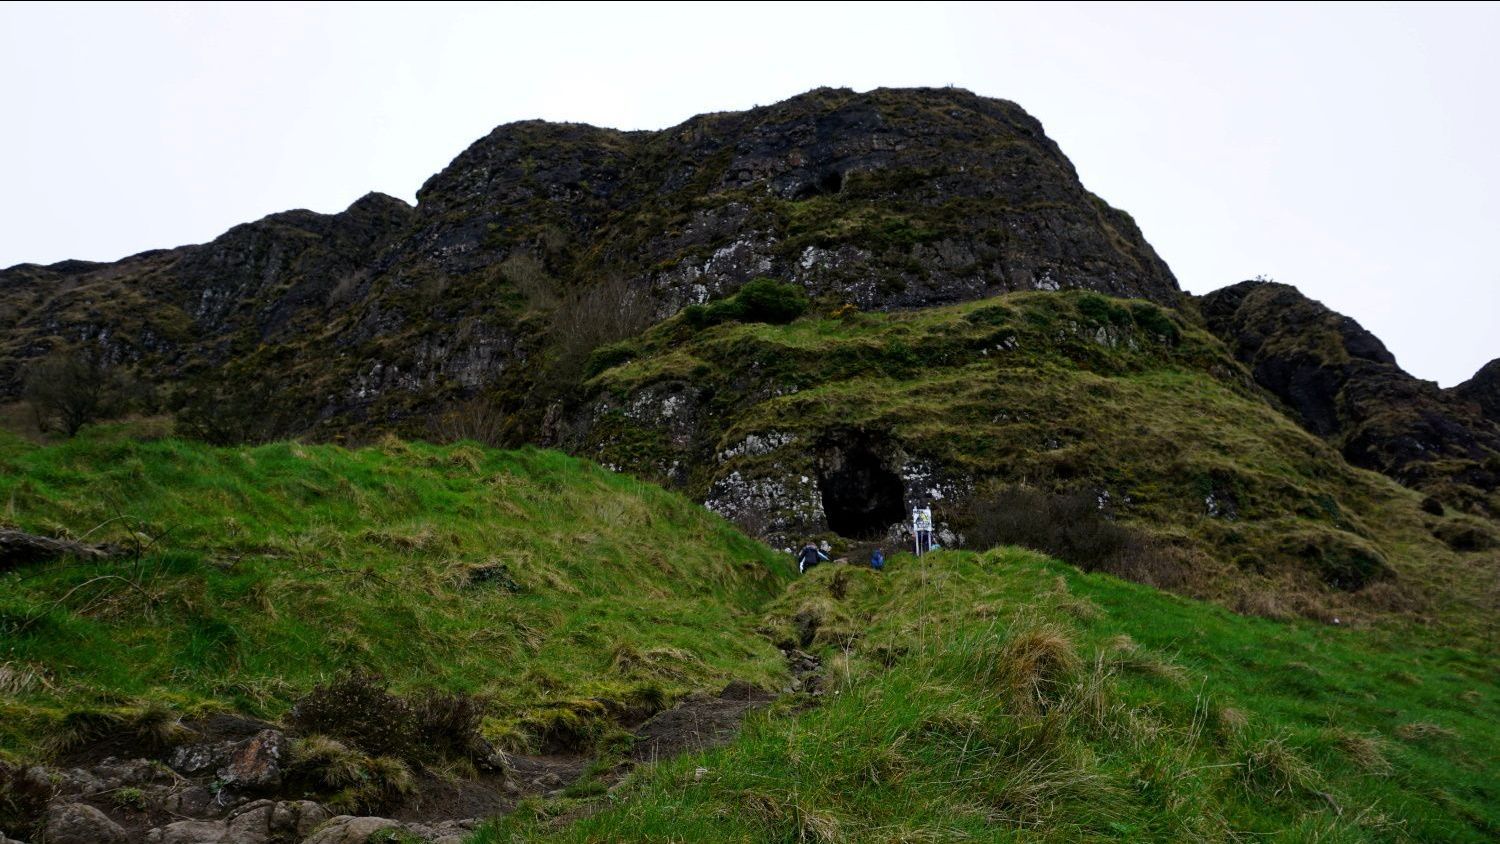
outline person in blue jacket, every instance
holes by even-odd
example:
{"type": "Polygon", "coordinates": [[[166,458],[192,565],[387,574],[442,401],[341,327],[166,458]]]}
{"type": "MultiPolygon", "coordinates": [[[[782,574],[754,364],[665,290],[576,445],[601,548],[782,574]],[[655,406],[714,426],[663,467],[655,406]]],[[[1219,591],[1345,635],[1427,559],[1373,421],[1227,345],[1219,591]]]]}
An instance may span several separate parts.
{"type": "Polygon", "coordinates": [[[870,567],[874,570],[879,571],[883,570],[885,559],[883,549],[877,548],[872,552],[870,560],[870,567]]]}
{"type": "Polygon", "coordinates": [[[821,562],[825,562],[830,558],[809,541],[798,554],[799,572],[804,573],[821,562]]]}

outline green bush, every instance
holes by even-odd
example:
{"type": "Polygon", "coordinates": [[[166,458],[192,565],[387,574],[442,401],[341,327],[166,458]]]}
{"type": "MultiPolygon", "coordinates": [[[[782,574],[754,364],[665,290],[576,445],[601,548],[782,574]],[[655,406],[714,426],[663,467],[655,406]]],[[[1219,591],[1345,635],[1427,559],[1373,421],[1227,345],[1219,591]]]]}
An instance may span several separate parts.
{"type": "Polygon", "coordinates": [[[727,322],[758,322],[772,324],[790,323],[807,312],[810,302],[804,290],[797,285],[762,277],[750,280],[731,296],[705,305],[692,305],[682,310],[682,320],[692,328],[700,329],[727,322]]]}
{"type": "Polygon", "coordinates": [[[1097,294],[1087,293],[1078,297],[1077,306],[1081,314],[1095,324],[1123,326],[1131,323],[1131,313],[1125,307],[1107,297],[1097,294]]]}
{"type": "Polygon", "coordinates": [[[738,319],[747,322],[761,322],[773,324],[784,324],[789,323],[806,313],[810,304],[806,293],[800,286],[762,277],[747,282],[731,299],[739,301],[740,311],[738,319]]]}
{"type": "Polygon", "coordinates": [[[632,344],[627,341],[602,346],[591,352],[585,365],[584,378],[591,378],[607,370],[625,363],[634,358],[638,355],[638,349],[632,344]]]}
{"type": "Polygon", "coordinates": [[[1141,302],[1131,304],[1130,312],[1137,326],[1155,335],[1166,338],[1169,343],[1174,345],[1180,340],[1180,331],[1177,325],[1163,309],[1148,303],[1141,302]]]}

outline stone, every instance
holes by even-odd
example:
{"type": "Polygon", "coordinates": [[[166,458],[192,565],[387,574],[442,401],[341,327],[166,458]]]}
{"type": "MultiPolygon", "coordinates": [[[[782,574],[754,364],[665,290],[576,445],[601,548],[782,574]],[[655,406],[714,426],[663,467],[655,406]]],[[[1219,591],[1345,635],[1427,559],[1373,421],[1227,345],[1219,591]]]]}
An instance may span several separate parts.
{"type": "Polygon", "coordinates": [[[167,758],[167,765],[184,776],[197,776],[210,773],[223,766],[234,751],[236,743],[227,742],[201,743],[176,747],[167,758]]]}
{"type": "Polygon", "coordinates": [[[126,844],[127,836],[123,828],[98,809],[84,803],[58,803],[49,808],[43,840],[50,844],[126,844]]]}
{"type": "Polygon", "coordinates": [[[303,840],[301,844],[367,844],[370,837],[376,833],[389,830],[405,830],[404,825],[397,821],[378,817],[337,816],[331,819],[314,833],[303,840]]]}
{"type": "Polygon", "coordinates": [[[331,816],[327,811],[313,801],[276,801],[265,799],[247,803],[228,814],[226,844],[286,844],[300,841],[311,834],[331,816]]]}
{"type": "Polygon", "coordinates": [[[150,830],[145,837],[145,844],[223,844],[227,831],[227,825],[220,821],[185,820],[174,822],[162,827],[150,830]]]}
{"type": "Polygon", "coordinates": [[[217,795],[205,786],[191,786],[168,794],[161,804],[165,812],[175,816],[191,818],[215,818],[224,814],[229,807],[219,800],[217,795]]]}
{"type": "Polygon", "coordinates": [[[287,740],[282,732],[267,729],[237,745],[223,768],[218,770],[218,777],[226,787],[254,792],[271,790],[280,785],[282,777],[282,760],[287,754],[287,740]]]}

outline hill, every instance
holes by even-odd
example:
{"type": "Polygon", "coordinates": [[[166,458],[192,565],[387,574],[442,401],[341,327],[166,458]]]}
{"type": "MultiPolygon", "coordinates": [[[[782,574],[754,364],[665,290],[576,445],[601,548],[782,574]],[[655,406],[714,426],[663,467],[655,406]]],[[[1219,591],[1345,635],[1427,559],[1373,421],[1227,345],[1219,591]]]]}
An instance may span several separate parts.
{"type": "Polygon", "coordinates": [[[38,448],[6,440],[1,454],[8,524],[107,541],[127,551],[115,560],[36,563],[6,571],[0,617],[5,625],[0,737],[9,760],[51,761],[38,778],[0,762],[0,828],[16,836],[36,822],[62,843],[71,824],[119,823],[121,841],[248,840],[325,843],[381,834],[392,840],[950,840],[1176,840],[1266,836],[1347,841],[1487,841],[1500,827],[1500,801],[1493,792],[1500,700],[1491,651],[1406,625],[1373,629],[1251,618],[1015,549],[895,556],[884,574],[837,563],[792,580],[785,556],[771,553],[678,496],[556,453],[387,443],[362,450],[285,444],[222,450],[99,428],[66,445],[38,448]],[[423,736],[459,738],[458,701],[479,701],[484,747],[398,744],[389,730],[412,711],[402,700],[421,702],[423,736]],[[194,760],[282,740],[274,783],[194,760]],[[390,694],[344,673],[348,669],[383,671],[390,694]],[[50,816],[33,801],[37,781],[59,793],[50,816]]]}
{"type": "Polygon", "coordinates": [[[1209,326],[1253,372],[1258,382],[1280,399],[1304,427],[1335,444],[1351,463],[1385,473],[1410,486],[1429,492],[1441,503],[1490,516],[1500,515],[1500,428],[1492,411],[1500,402],[1493,362],[1471,380],[1448,391],[1403,372],[1382,342],[1352,320],[1306,297],[1289,285],[1264,282],[1243,282],[1208,294],[1199,301],[1209,326]]]}
{"type": "Polygon", "coordinates": [[[1083,523],[1097,511],[1156,538],[1154,548],[1120,558],[1077,557],[1072,561],[1204,597],[1215,597],[1244,611],[1359,620],[1392,611],[1465,625],[1494,615],[1496,556],[1486,542],[1463,538],[1494,536],[1488,520],[1454,512],[1438,516],[1421,509],[1423,496],[1372,472],[1360,471],[1273,405],[1221,342],[1193,319],[1144,301],[1123,301],[1085,292],[1017,293],[964,304],[890,313],[820,312],[784,325],[734,319],[707,326],[687,312],[632,340],[601,350],[565,442],[571,450],[676,486],[751,531],[783,545],[812,534],[843,545],[856,540],[893,541],[889,529],[919,503],[932,502],[945,543],[979,548],[996,541],[1036,541],[998,519],[1032,511],[1035,522],[1059,520],[1012,493],[1018,488],[1052,496],[1084,495],[1088,506],[1062,520],[1083,523]]]}
{"type": "Polygon", "coordinates": [[[570,824],[577,808],[537,804],[498,823],[474,840],[598,841],[602,840],[843,841],[940,840],[1025,841],[1167,841],[1264,839],[1278,841],[1486,841],[1500,831],[1500,803],[1494,790],[1500,694],[1490,660],[1462,649],[1415,647],[1413,640],[1314,625],[1252,619],[1014,550],[987,553],[941,552],[918,561],[905,556],[884,573],[824,567],[797,582],[769,613],[771,627],[784,637],[808,628],[829,659],[823,706],[754,716],[738,740],[726,748],[637,771],[600,813],[570,824]]]}
{"type": "Polygon", "coordinates": [[[592,345],[627,336],[689,303],[706,301],[760,275],[773,275],[862,307],[910,307],[969,299],[1004,290],[1083,288],[1172,302],[1178,285],[1130,218],[1085,190],[1068,160],[1020,106],[954,89],[820,90],[747,112],[703,115],[661,132],[630,132],[536,121],[503,125],[476,142],[419,190],[417,208],[373,193],[334,216],[295,210],[236,227],[209,244],[149,252],[110,264],[19,265],[0,273],[0,398],[19,395],[27,363],[63,345],[79,346],[159,390],[147,400],[186,417],[210,439],[257,439],[401,429],[424,434],[425,419],[449,404],[483,393],[515,414],[515,442],[524,441],[592,345]]]}
{"type": "Polygon", "coordinates": [[[0,573],[4,717],[0,719],[0,753],[34,755],[90,711],[129,717],[158,701],[187,716],[219,709],[276,719],[311,688],[343,671],[379,672],[399,690],[412,687],[483,696],[500,715],[485,728],[492,739],[511,749],[536,748],[572,729],[590,740],[608,712],[657,709],[688,690],[736,679],[771,685],[785,673],[779,652],[748,632],[790,574],[789,564],[681,497],[550,451],[497,452],[469,446],[443,448],[395,441],[359,451],[285,443],[244,449],[217,449],[171,440],[142,442],[103,428],[60,446],[38,448],[7,438],[0,446],[0,495],[6,524],[23,530],[114,543],[125,551],[109,562],[22,566],[0,573]]]}

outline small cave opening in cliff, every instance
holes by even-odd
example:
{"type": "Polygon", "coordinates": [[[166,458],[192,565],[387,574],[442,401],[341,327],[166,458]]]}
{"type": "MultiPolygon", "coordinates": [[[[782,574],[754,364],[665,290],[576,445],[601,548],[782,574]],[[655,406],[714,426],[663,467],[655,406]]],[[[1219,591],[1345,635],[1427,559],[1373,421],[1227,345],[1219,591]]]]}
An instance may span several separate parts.
{"type": "Polygon", "coordinates": [[[844,174],[835,170],[822,173],[817,178],[803,183],[795,192],[791,198],[795,200],[803,200],[820,196],[840,193],[844,187],[844,174]]]}
{"type": "Polygon", "coordinates": [[[855,443],[839,450],[827,469],[820,474],[818,480],[824,512],[830,529],[841,536],[852,539],[872,539],[881,536],[893,524],[902,522],[905,517],[904,489],[900,477],[889,469],[867,444],[855,443]]]}

